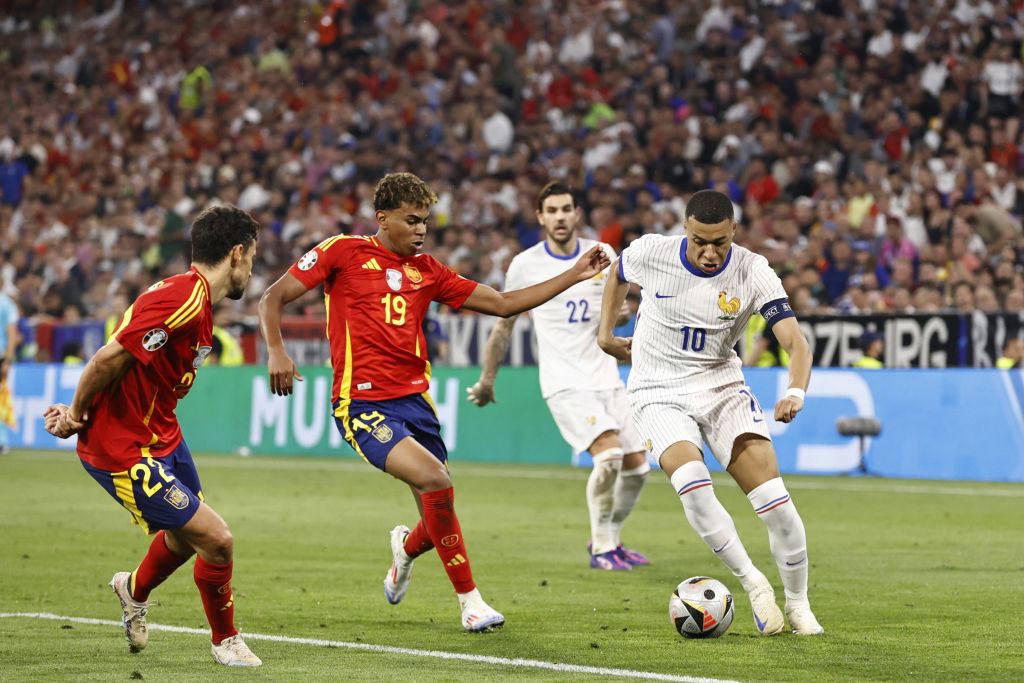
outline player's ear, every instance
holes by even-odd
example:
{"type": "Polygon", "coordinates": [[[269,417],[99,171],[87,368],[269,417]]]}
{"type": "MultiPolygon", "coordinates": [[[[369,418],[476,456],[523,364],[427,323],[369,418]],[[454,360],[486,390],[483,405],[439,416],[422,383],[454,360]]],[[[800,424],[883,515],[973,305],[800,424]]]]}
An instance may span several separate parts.
{"type": "Polygon", "coordinates": [[[233,267],[239,263],[243,259],[245,248],[245,246],[241,244],[235,244],[229,253],[230,257],[230,265],[233,267]]]}

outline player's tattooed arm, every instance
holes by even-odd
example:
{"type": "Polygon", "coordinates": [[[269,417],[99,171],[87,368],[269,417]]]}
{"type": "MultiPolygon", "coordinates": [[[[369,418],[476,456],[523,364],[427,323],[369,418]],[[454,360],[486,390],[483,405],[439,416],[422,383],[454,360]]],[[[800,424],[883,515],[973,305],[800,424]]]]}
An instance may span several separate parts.
{"type": "Polygon", "coordinates": [[[795,317],[791,317],[779,321],[772,327],[772,331],[778,340],[780,345],[790,356],[789,388],[785,396],[777,402],[774,413],[776,420],[786,423],[791,422],[804,405],[804,394],[809,384],[812,362],[812,356],[809,345],[795,317]]]}
{"type": "Polygon", "coordinates": [[[499,319],[491,331],[487,341],[480,377],[477,383],[467,389],[467,399],[480,407],[496,401],[494,390],[494,384],[500,364],[508,350],[514,326],[518,316],[499,319]]]}
{"type": "MultiPolygon", "coordinates": [[[[621,281],[617,276],[607,277],[602,300],[601,315],[598,332],[597,343],[604,352],[623,362],[631,362],[631,338],[614,337],[613,330],[622,311],[630,286],[628,282],[621,281]]],[[[613,270],[617,269],[616,265],[613,270]]]]}

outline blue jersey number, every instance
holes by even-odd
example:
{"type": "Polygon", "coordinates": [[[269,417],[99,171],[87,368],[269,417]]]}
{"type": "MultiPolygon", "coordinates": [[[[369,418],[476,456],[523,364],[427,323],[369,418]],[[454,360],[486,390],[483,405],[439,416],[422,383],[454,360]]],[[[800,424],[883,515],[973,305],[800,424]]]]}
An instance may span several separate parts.
{"type": "Polygon", "coordinates": [[[588,317],[589,305],[586,299],[582,299],[578,301],[571,301],[571,300],[566,303],[566,307],[570,309],[568,323],[588,322],[592,319],[588,317]],[[579,313],[579,317],[577,318],[577,313],[579,313]]]}
{"type": "Polygon", "coordinates": [[[693,328],[685,326],[680,328],[682,335],[681,347],[683,351],[687,351],[700,352],[704,350],[706,342],[706,330],[702,328],[693,328]]]}

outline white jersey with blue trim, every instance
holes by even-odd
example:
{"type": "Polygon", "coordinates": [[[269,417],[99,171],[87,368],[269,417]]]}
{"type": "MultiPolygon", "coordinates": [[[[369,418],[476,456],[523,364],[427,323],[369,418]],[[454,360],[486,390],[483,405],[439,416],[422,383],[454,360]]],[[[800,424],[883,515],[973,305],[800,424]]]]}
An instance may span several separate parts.
{"type": "MultiPolygon", "coordinates": [[[[541,391],[544,398],[567,389],[604,390],[623,386],[616,360],[602,351],[596,343],[604,284],[611,271],[607,269],[590,279],[576,284],[530,312],[536,336],[541,391]]],[[[563,256],[554,254],[544,240],[516,255],[510,263],[506,277],[506,290],[521,289],[555,277],[571,267],[578,257],[598,243],[594,240],[579,238],[574,254],[563,256]]],[[[609,245],[601,243],[610,260],[615,260],[615,252],[609,245]]]]}
{"type": "Polygon", "coordinates": [[[764,257],[734,243],[719,270],[709,274],[689,263],[685,256],[687,238],[676,236],[646,235],[629,244],[620,257],[618,278],[644,287],[632,347],[633,366],[628,381],[629,391],[664,391],[668,394],[686,394],[704,391],[742,380],[741,362],[734,349],[752,314],[760,310],[769,321],[792,316],[781,281],[764,257]]]}

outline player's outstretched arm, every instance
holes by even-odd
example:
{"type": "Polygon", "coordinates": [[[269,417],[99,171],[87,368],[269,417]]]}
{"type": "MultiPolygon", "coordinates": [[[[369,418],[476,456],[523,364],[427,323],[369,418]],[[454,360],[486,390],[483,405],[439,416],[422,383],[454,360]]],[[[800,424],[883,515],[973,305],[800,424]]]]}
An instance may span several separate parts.
{"type": "Polygon", "coordinates": [[[807,341],[795,317],[790,317],[777,322],[772,329],[781,346],[790,356],[789,387],[785,396],[776,403],[774,415],[776,420],[786,423],[791,422],[804,405],[804,393],[808,386],[813,358],[807,341]]]}
{"type": "Polygon", "coordinates": [[[630,286],[628,282],[620,281],[617,276],[607,278],[603,294],[601,314],[598,331],[597,343],[604,352],[623,362],[631,362],[631,339],[613,336],[613,330],[620,315],[630,286]]]}
{"type": "Polygon", "coordinates": [[[463,307],[479,312],[507,318],[531,309],[547,301],[577,283],[590,279],[609,266],[610,261],[600,245],[596,245],[581,256],[573,266],[556,277],[526,288],[501,293],[486,285],[479,284],[465,301],[463,307]]]}
{"type": "Polygon", "coordinates": [[[59,438],[66,438],[84,429],[89,419],[88,410],[96,396],[108,385],[119,380],[135,361],[134,356],[119,343],[116,339],[112,339],[93,356],[83,370],[70,406],[59,404],[50,406],[44,415],[47,431],[59,438]]]}
{"type": "Polygon", "coordinates": [[[480,378],[477,383],[467,389],[467,399],[479,406],[483,406],[496,401],[494,390],[494,385],[500,364],[508,350],[515,322],[519,316],[514,316],[499,320],[490,332],[486,345],[480,378]]]}
{"type": "Polygon", "coordinates": [[[292,392],[293,379],[304,381],[294,362],[285,350],[281,328],[281,317],[284,306],[306,293],[307,287],[290,273],[285,273],[264,293],[259,303],[260,328],[268,349],[268,370],[272,392],[276,395],[285,396],[292,392]]]}

